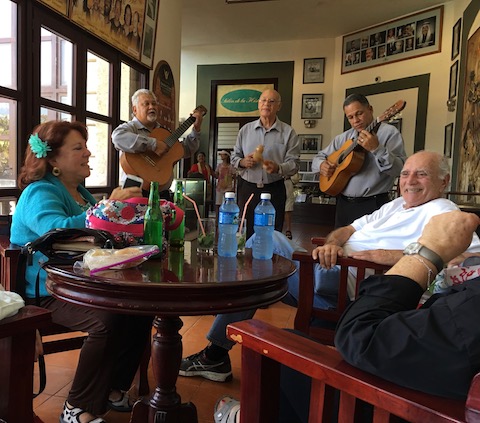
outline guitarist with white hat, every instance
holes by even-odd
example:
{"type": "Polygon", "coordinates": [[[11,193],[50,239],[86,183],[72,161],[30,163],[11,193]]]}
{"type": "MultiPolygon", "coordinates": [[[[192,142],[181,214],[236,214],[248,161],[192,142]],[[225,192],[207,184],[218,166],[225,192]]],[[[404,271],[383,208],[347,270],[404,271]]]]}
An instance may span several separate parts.
{"type": "Polygon", "coordinates": [[[313,160],[312,171],[320,173],[320,190],[337,198],[336,204],[335,227],[347,226],[356,219],[377,209],[390,200],[388,194],[400,172],[406,159],[403,140],[399,131],[393,126],[382,122],[391,118],[405,107],[405,102],[399,101],[379,117],[375,119],[373,115],[373,109],[364,95],[355,93],[348,96],[343,103],[344,113],[352,128],[335,137],[329,145],[318,153],[313,160]]]}

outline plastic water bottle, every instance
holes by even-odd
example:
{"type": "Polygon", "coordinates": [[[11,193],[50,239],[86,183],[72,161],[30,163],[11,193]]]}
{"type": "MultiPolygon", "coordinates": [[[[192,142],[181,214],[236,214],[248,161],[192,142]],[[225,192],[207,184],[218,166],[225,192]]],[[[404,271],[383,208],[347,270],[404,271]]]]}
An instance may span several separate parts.
{"type": "Polygon", "coordinates": [[[275,217],[276,211],[270,200],[272,195],[268,193],[262,193],[260,202],[256,207],[254,211],[254,226],[255,238],[253,242],[252,250],[253,258],[256,259],[261,259],[268,260],[272,258],[273,254],[273,235],[275,224],[275,217]]]}
{"type": "Polygon", "coordinates": [[[237,251],[237,242],[236,233],[239,221],[239,208],[235,201],[235,193],[231,192],[226,192],[224,201],[219,210],[218,229],[218,255],[221,257],[236,257],[237,251]]]}

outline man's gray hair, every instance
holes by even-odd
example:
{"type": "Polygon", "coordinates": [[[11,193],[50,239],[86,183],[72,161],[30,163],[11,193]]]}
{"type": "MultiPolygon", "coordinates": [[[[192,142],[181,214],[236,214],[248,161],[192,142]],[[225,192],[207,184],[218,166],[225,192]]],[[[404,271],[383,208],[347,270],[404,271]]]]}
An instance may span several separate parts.
{"type": "Polygon", "coordinates": [[[157,101],[156,94],[155,96],[154,92],[148,89],[138,89],[132,96],[131,100],[132,104],[132,106],[137,106],[138,104],[138,100],[139,96],[144,95],[148,95],[154,98],[155,101],[157,101]]]}
{"type": "Polygon", "coordinates": [[[450,174],[450,167],[448,159],[446,156],[439,153],[440,158],[439,159],[439,177],[442,179],[446,176],[450,174]]]}

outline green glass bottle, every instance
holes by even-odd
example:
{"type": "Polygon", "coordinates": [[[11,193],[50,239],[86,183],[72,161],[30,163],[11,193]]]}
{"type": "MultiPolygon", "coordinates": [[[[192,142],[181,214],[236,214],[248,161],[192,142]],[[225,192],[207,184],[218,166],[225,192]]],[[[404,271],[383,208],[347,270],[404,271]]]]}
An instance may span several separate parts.
{"type": "Polygon", "coordinates": [[[182,251],[169,249],[171,250],[168,253],[168,268],[178,277],[179,281],[183,280],[184,257],[184,252],[182,251]]]}
{"type": "Polygon", "coordinates": [[[158,182],[151,181],[150,191],[147,209],[144,220],[144,244],[149,245],[157,245],[160,250],[160,254],[156,255],[157,258],[161,256],[161,252],[163,248],[163,216],[160,205],[159,193],[158,186],[159,188],[158,182]]]}
{"type": "MultiPolygon", "coordinates": [[[[180,225],[169,233],[169,244],[171,248],[178,250],[183,250],[184,246],[185,230],[185,216],[184,216],[180,225]]],[[[185,200],[183,196],[184,190],[183,185],[183,181],[177,179],[174,195],[174,204],[179,208],[185,211],[185,200]]]]}

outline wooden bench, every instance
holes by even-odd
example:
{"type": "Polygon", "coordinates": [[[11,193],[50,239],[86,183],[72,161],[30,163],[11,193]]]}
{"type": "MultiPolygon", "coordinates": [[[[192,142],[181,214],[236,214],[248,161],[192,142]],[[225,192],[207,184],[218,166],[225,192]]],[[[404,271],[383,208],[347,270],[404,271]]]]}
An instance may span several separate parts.
{"type": "Polygon", "coordinates": [[[335,349],[298,335],[275,327],[264,322],[255,319],[230,324],[227,328],[228,336],[241,345],[241,423],[260,423],[277,421],[279,406],[279,374],[281,365],[285,365],[312,378],[311,397],[315,400],[310,402],[309,423],[329,422],[332,414],[332,403],[333,389],[340,391],[339,414],[338,422],[351,423],[355,422],[356,400],[359,399],[372,405],[374,409],[374,423],[384,423],[395,421],[395,415],[412,423],[441,422],[480,422],[480,373],[476,375],[471,385],[467,401],[447,399],[404,388],[355,368],[344,361],[335,349]]]}

